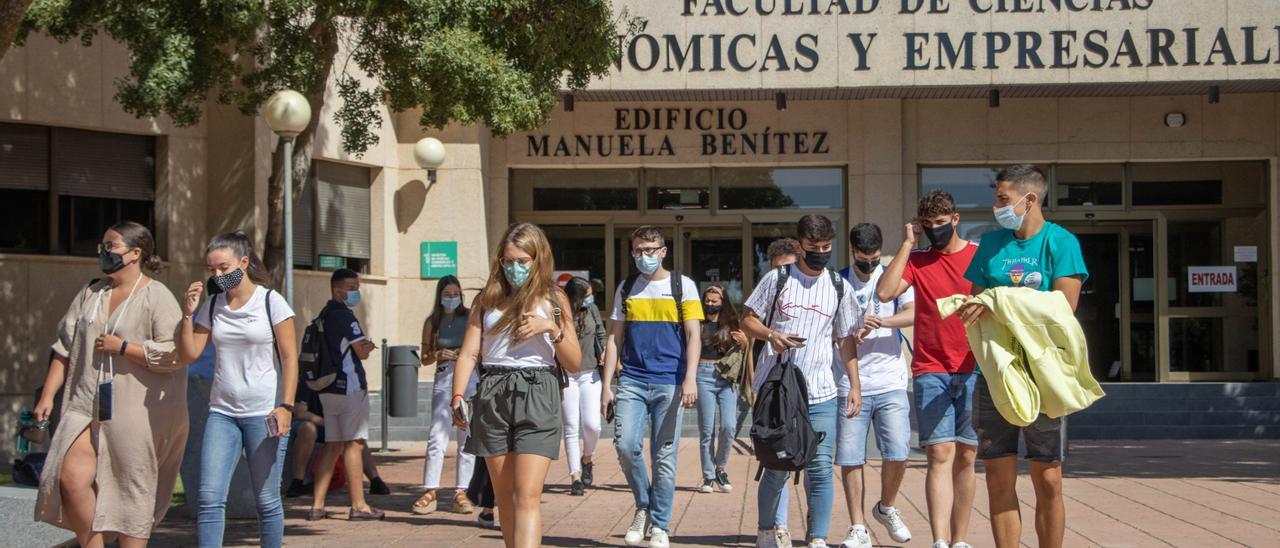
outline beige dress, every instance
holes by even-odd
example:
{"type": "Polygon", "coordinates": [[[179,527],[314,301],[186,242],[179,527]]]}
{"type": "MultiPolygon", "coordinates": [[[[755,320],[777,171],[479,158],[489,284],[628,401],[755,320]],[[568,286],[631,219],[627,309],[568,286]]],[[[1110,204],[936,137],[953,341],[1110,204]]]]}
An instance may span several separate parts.
{"type": "Polygon", "coordinates": [[[138,288],[127,308],[123,302],[107,317],[110,298],[110,280],[104,277],[81,290],[60,322],[53,351],[70,359],[63,389],[63,408],[59,426],[52,440],[39,491],[34,519],[66,528],[59,485],[63,459],[74,440],[87,428],[97,451],[97,497],[92,529],[99,532],[118,532],[135,538],[148,538],[169,507],[188,432],[186,397],[186,371],[181,369],[173,338],[182,313],[174,296],[161,282],[151,280],[138,288]],[[131,346],[137,344],[145,349],[148,364],[144,366],[114,355],[112,418],[105,422],[97,420],[97,398],[100,368],[107,370],[106,358],[94,350],[94,341],[110,327],[131,346]]]}

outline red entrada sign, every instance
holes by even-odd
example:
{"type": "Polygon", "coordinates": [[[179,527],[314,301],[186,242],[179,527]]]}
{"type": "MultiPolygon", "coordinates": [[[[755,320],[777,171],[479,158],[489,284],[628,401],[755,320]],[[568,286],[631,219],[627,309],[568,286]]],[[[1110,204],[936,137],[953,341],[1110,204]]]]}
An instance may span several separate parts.
{"type": "Polygon", "coordinates": [[[1208,266],[1206,267],[1188,267],[1188,291],[1192,293],[1214,293],[1233,292],[1237,291],[1237,271],[1235,266],[1208,266]]]}

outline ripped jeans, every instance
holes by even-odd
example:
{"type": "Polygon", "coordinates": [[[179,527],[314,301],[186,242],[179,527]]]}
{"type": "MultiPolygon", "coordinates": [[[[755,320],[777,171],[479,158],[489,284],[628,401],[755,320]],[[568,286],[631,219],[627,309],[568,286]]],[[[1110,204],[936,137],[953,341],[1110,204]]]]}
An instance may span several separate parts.
{"type": "Polygon", "coordinates": [[[624,373],[616,390],[616,415],[614,444],[627,482],[634,495],[636,507],[648,511],[654,527],[669,532],[675,486],[676,460],[683,412],[678,393],[679,386],[672,384],[649,384],[627,377],[624,373]],[[645,426],[650,430],[650,457],[653,466],[652,483],[646,469],[643,451],[645,426]]]}

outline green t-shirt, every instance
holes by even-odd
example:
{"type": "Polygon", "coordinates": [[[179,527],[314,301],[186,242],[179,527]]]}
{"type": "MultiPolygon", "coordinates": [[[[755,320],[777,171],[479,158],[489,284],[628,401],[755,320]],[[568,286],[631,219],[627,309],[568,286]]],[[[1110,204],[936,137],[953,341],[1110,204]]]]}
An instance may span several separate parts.
{"type": "Polygon", "coordinates": [[[1040,232],[1025,240],[1016,239],[1012,230],[1002,229],[983,235],[976,253],[965,273],[965,278],[981,288],[1005,287],[1027,287],[1043,291],[1052,291],[1054,281],[1063,277],[1080,276],[1082,280],[1087,280],[1088,274],[1078,239],[1066,229],[1054,223],[1046,221],[1040,232]]]}

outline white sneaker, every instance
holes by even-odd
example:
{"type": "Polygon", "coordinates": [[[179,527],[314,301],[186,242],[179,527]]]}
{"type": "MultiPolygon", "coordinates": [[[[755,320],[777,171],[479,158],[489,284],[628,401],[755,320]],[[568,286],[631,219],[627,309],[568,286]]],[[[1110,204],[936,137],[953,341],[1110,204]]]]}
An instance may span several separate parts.
{"type": "Polygon", "coordinates": [[[841,544],[842,548],[872,548],[872,544],[870,536],[865,526],[856,525],[849,527],[847,536],[841,544]]]}
{"type": "Polygon", "coordinates": [[[628,528],[624,538],[624,541],[627,546],[641,546],[644,542],[645,538],[646,526],[648,519],[648,515],[646,509],[636,509],[631,525],[628,528]]]}
{"type": "Polygon", "coordinates": [[[810,548],[827,548],[828,545],[826,544],[825,540],[821,539],[815,539],[811,541],[806,545],[810,548]]]}
{"type": "Polygon", "coordinates": [[[972,548],[972,546],[966,542],[961,541],[951,546],[951,548],[972,548]]]}
{"type": "Polygon", "coordinates": [[[667,532],[654,526],[650,531],[650,535],[649,548],[668,548],[670,545],[667,532]]]}
{"type": "MultiPolygon", "coordinates": [[[[910,532],[901,516],[900,512],[895,507],[885,507],[878,501],[873,508],[873,517],[879,522],[886,527],[891,538],[896,542],[904,543],[910,541],[912,537],[910,532]]],[[[972,548],[965,544],[963,548],[972,548]]],[[[957,546],[951,548],[960,548],[958,544],[957,546]]]]}
{"type": "Polygon", "coordinates": [[[793,545],[792,539],[788,529],[784,526],[777,526],[774,530],[775,541],[777,546],[787,548],[791,548],[793,545]]]}
{"type": "Polygon", "coordinates": [[[948,543],[944,541],[938,540],[940,541],[936,541],[932,544],[931,548],[949,548],[948,543]]]}
{"type": "Polygon", "coordinates": [[[757,540],[755,544],[756,548],[776,548],[780,545],[778,545],[774,529],[764,529],[758,531],[757,540]]]}

